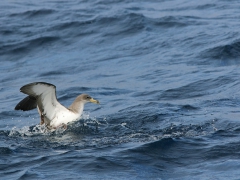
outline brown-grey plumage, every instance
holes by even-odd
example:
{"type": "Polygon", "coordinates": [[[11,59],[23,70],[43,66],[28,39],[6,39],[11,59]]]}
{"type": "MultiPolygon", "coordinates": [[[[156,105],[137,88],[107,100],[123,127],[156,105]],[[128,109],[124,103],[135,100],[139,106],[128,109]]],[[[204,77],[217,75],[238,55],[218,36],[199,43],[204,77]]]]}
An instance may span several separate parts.
{"type": "Polygon", "coordinates": [[[55,129],[63,124],[66,126],[67,123],[70,122],[74,121],[79,120],[82,113],[83,112],[84,104],[88,102],[99,104],[99,100],[94,100],[93,98],[86,94],[79,95],[69,107],[70,108],[67,108],[63,106],[57,101],[56,92],[56,86],[53,85],[48,83],[42,82],[34,82],[36,83],[31,83],[24,86],[20,88],[20,91],[30,96],[28,96],[18,103],[16,107],[14,108],[17,110],[21,110],[25,111],[33,109],[37,107],[40,115],[41,120],[41,124],[45,123],[47,127],[51,129],[53,128],[55,129]]]}

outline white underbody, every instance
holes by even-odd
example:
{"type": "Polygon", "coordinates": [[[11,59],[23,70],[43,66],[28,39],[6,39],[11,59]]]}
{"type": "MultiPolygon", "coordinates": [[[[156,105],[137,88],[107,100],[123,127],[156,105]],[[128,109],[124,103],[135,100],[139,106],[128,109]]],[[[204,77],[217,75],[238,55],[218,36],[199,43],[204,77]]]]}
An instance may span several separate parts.
{"type": "Polygon", "coordinates": [[[52,127],[56,128],[61,125],[64,124],[68,124],[70,122],[76,121],[80,119],[81,114],[77,114],[70,111],[71,110],[67,110],[65,111],[61,111],[57,113],[55,118],[51,120],[50,125],[52,127]]]}
{"type": "MultiPolygon", "coordinates": [[[[56,107],[54,111],[55,111],[55,116],[51,119],[47,119],[49,118],[44,117],[44,121],[45,125],[50,126],[52,128],[57,128],[63,124],[68,124],[70,122],[76,121],[80,119],[81,117],[82,111],[83,111],[82,109],[80,113],[75,113],[66,108],[58,107],[56,107]]],[[[41,117],[40,110],[39,112],[39,113],[41,117]]]]}

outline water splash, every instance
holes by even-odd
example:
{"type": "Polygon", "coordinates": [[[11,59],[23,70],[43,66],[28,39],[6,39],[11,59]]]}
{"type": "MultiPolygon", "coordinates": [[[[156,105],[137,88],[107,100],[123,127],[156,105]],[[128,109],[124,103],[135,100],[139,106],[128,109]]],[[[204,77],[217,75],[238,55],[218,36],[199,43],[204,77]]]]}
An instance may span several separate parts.
{"type": "Polygon", "coordinates": [[[75,122],[70,123],[67,125],[67,129],[65,129],[62,127],[58,128],[55,130],[51,130],[47,129],[45,125],[40,125],[26,126],[19,128],[15,126],[10,130],[8,136],[11,137],[17,137],[15,136],[22,137],[27,137],[43,135],[45,136],[56,135],[63,135],[64,133],[73,132],[78,133],[76,134],[83,133],[83,134],[86,133],[91,132],[97,130],[100,125],[107,123],[106,118],[102,121],[105,123],[100,122],[96,117],[91,117],[89,112],[83,112],[83,114],[80,120],[75,122]]]}

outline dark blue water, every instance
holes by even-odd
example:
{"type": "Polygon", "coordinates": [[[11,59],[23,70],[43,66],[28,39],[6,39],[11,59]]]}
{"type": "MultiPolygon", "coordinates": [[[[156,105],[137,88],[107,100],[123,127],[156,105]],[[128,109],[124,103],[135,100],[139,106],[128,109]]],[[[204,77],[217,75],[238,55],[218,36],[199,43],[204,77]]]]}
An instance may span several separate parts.
{"type": "Polygon", "coordinates": [[[240,3],[234,0],[195,1],[187,0],[132,1],[76,0],[11,1],[3,0],[0,4],[0,171],[0,179],[182,179],[239,179],[240,173],[240,32],[240,3]],[[66,131],[61,130],[51,133],[45,131],[44,127],[38,125],[40,121],[37,110],[25,112],[13,110],[15,106],[25,95],[19,92],[19,88],[28,83],[37,81],[48,82],[57,85],[57,97],[63,105],[69,106],[78,94],[87,93],[100,101],[102,105],[86,104],[82,120],[69,125],[66,131]]]}

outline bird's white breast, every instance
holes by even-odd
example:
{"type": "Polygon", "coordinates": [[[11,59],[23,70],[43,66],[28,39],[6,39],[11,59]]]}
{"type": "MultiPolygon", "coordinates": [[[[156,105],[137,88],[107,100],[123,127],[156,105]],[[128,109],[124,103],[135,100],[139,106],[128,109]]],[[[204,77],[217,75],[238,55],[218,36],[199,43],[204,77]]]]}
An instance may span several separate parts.
{"type": "Polygon", "coordinates": [[[80,119],[81,114],[77,114],[67,109],[63,110],[61,110],[56,113],[55,117],[51,120],[50,125],[51,126],[56,128],[64,123],[65,124],[69,123],[70,122],[75,121],[80,119]]]}

